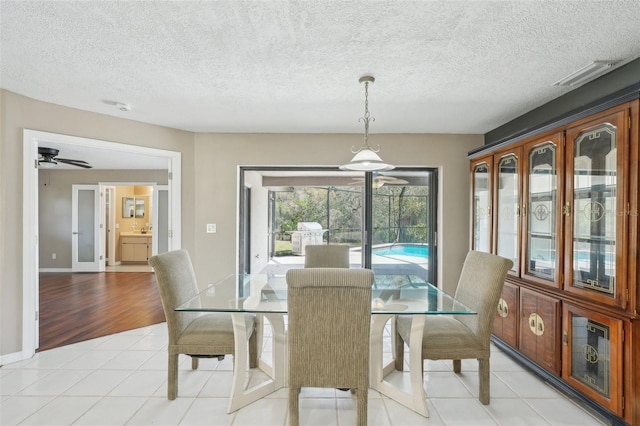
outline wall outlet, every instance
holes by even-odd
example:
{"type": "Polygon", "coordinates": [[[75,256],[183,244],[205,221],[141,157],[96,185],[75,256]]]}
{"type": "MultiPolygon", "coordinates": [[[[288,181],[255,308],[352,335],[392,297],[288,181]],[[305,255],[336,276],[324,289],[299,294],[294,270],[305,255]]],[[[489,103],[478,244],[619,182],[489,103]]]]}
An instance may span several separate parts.
{"type": "Polygon", "coordinates": [[[217,228],[216,224],[207,224],[206,231],[208,233],[215,233],[217,232],[217,228]]]}
{"type": "Polygon", "coordinates": [[[57,257],[56,253],[52,253],[52,258],[54,261],[57,257]]]}

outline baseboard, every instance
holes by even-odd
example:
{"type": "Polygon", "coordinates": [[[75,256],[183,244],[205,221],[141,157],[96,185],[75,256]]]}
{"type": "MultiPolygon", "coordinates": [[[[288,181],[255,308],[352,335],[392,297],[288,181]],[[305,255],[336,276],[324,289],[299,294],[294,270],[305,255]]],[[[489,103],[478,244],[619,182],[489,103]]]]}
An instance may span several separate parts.
{"type": "Polygon", "coordinates": [[[40,267],[39,272],[72,272],[72,269],[70,268],[41,268],[40,267]]]}
{"type": "Polygon", "coordinates": [[[13,363],[18,362],[31,357],[25,357],[25,355],[21,352],[14,352],[16,353],[12,353],[0,356],[0,366],[2,366],[13,363]]]}

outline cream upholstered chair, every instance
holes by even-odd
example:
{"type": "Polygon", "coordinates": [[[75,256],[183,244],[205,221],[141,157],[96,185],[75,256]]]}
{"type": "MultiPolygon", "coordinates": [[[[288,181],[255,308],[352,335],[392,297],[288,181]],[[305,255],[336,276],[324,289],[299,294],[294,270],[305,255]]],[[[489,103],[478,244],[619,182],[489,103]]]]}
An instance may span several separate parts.
{"type": "Polygon", "coordinates": [[[305,245],[305,268],[323,268],[321,267],[349,268],[349,246],[345,244],[324,244],[320,245],[305,245]]]}
{"type": "MultiPolygon", "coordinates": [[[[461,359],[477,358],[479,365],[479,399],[482,404],[490,404],[490,339],[492,326],[507,272],[514,263],[510,260],[484,252],[470,251],[466,257],[456,291],[455,298],[477,313],[477,315],[440,316],[426,315],[422,341],[422,359],[452,359],[454,372],[461,373],[461,359]]],[[[402,371],[405,340],[410,345],[415,343],[408,340],[411,333],[411,317],[399,315],[396,319],[396,368],[402,371]]]]}
{"type": "Polygon", "coordinates": [[[357,399],[357,424],[363,426],[367,424],[367,401],[369,382],[369,344],[371,313],[371,293],[374,276],[370,269],[308,268],[287,270],[286,280],[288,287],[289,416],[291,426],[297,426],[299,422],[298,397],[301,387],[316,387],[351,388],[357,399]]]}
{"type": "MultiPolygon", "coordinates": [[[[178,250],[151,257],[148,262],[154,269],[161,299],[167,323],[169,339],[168,346],[168,399],[172,400],[177,397],[178,389],[178,362],[179,354],[186,354],[192,357],[192,369],[198,369],[198,359],[202,357],[216,357],[221,360],[227,354],[234,355],[234,336],[231,315],[226,313],[176,312],[175,308],[197,295],[198,291],[194,272],[190,258],[186,250],[178,250]]],[[[255,367],[257,363],[257,351],[255,325],[255,316],[247,314],[246,319],[249,339],[249,358],[251,367],[255,367]]]]}

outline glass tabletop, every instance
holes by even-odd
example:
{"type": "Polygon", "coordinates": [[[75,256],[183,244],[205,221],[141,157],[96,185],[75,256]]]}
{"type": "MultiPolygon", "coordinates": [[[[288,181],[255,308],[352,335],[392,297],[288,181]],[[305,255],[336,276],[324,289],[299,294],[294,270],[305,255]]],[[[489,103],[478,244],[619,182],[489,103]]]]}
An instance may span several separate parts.
{"type": "MultiPolygon", "coordinates": [[[[205,289],[196,296],[174,309],[178,311],[217,312],[276,313],[287,313],[287,287],[285,275],[247,274],[232,274],[205,289]]],[[[372,314],[399,314],[403,315],[420,314],[443,314],[472,315],[476,313],[453,297],[417,276],[413,275],[376,275],[372,293],[372,314]]]]}

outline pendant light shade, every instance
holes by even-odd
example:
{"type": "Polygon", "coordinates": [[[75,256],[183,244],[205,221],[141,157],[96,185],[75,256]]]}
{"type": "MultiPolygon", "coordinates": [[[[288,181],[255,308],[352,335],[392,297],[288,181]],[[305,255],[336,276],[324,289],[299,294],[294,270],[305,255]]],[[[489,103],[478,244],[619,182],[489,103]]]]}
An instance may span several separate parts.
{"type": "Polygon", "coordinates": [[[394,166],[384,162],[377,153],[380,151],[380,148],[374,149],[368,144],[368,136],[369,122],[376,120],[371,117],[368,108],[368,86],[376,80],[371,76],[363,76],[358,81],[365,84],[365,115],[359,119],[364,122],[365,129],[363,145],[357,150],[351,150],[354,155],[353,159],[349,163],[339,166],[341,170],[364,171],[385,171],[394,169],[394,166]]]}

